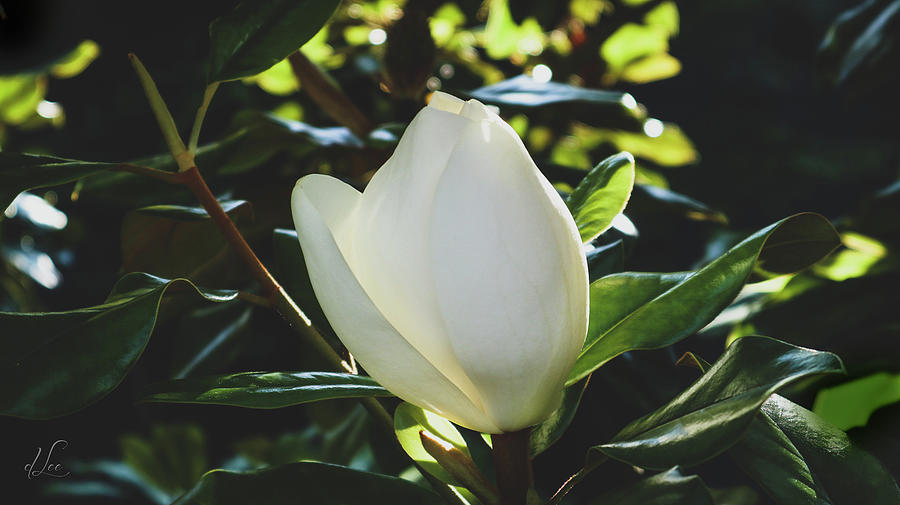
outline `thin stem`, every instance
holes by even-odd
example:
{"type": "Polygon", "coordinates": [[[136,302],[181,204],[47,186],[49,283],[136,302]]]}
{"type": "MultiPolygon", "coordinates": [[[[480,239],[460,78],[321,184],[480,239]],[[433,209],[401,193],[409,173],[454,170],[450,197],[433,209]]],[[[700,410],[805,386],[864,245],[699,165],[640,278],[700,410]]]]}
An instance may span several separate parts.
{"type": "Polygon", "coordinates": [[[208,108],[212,98],[216,91],[220,83],[219,82],[215,82],[208,85],[204,92],[203,101],[197,111],[189,139],[188,150],[191,154],[196,154],[199,138],[200,131],[208,108]]]}
{"type": "Polygon", "coordinates": [[[338,123],[347,127],[361,139],[365,139],[374,128],[373,124],[323,72],[298,49],[288,57],[295,76],[301,84],[301,89],[306,92],[313,101],[333,119],[338,123]]]}
{"type": "Polygon", "coordinates": [[[492,435],[493,451],[498,487],[503,505],[527,505],[529,491],[533,486],[533,477],[530,454],[530,428],[515,432],[496,434],[492,435]]]}

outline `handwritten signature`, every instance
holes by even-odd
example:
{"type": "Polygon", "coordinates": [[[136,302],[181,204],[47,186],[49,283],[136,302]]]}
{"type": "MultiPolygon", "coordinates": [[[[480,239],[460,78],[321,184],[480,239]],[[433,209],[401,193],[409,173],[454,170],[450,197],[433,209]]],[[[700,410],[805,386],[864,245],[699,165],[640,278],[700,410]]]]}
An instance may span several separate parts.
{"type": "Polygon", "coordinates": [[[54,442],[47,453],[42,465],[38,465],[41,458],[42,449],[38,446],[37,452],[32,462],[24,466],[26,476],[29,480],[44,475],[57,478],[63,478],[69,476],[70,472],[66,471],[63,467],[61,463],[55,463],[51,461],[54,451],[64,449],[69,445],[68,441],[60,439],[54,442]]]}

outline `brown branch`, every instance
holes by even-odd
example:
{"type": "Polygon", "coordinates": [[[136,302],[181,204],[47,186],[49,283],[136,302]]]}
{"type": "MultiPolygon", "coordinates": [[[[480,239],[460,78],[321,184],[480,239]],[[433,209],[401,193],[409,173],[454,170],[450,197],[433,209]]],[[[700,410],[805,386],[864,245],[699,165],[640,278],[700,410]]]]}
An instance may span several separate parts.
{"type": "Polygon", "coordinates": [[[530,454],[530,428],[515,432],[496,434],[492,435],[494,461],[497,477],[497,483],[503,505],[526,505],[528,501],[528,495],[533,486],[533,477],[530,454]]]}
{"type": "Polygon", "coordinates": [[[333,119],[338,123],[347,127],[363,141],[374,128],[373,124],[323,72],[299,50],[292,53],[288,58],[295,76],[301,84],[301,89],[306,92],[313,101],[333,119]]]}

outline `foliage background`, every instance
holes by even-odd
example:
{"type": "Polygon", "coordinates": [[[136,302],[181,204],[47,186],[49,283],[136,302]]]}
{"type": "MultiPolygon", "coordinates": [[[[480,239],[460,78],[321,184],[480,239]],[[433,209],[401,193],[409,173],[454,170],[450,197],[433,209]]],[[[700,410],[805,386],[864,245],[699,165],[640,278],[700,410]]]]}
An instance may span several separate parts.
{"type": "MultiPolygon", "coordinates": [[[[455,4],[465,19],[430,61],[421,44],[389,45],[393,37],[422,38],[413,22],[407,35],[390,28],[438,4],[414,1],[415,7],[383,0],[342,4],[325,37],[307,50],[375,124],[406,123],[421,105],[421,97],[403,91],[403,84],[437,76],[443,90],[464,92],[547,65],[556,81],[629,92],[659,120],[678,124],[686,139],[646,144],[644,156],[620,138],[597,141],[592,130],[571,128],[571,118],[537,111],[506,116],[524,134],[539,165],[553,181],[574,185],[580,172],[620,149],[632,150],[638,159],[639,181],[688,196],[690,203],[637,191],[627,211],[640,236],[625,235],[626,270],[677,271],[697,268],[755,229],[798,211],[819,211],[838,226],[848,247],[772,295],[743,297],[741,322],[716,326],[669,349],[630,354],[597,372],[568,435],[535,463],[540,486],[550,489],[576,470],[580,462],[565,458],[613,435],[627,422],[665,402],[696,378],[696,370],[671,366],[685,350],[713,360],[730,334],[755,330],[793,343],[836,352],[845,360],[850,376],[822,381],[787,396],[811,408],[820,389],[879,373],[886,378],[867,395],[856,390],[816,410],[837,423],[847,411],[888,402],[850,433],[900,476],[900,418],[898,372],[897,260],[900,158],[896,58],[863,70],[836,86],[829,77],[833,56],[818,49],[835,17],[856,3],[838,0],[781,2],[677,2],[677,34],[663,39],[662,51],[681,62],[677,75],[640,84],[616,78],[608,63],[597,57],[601,44],[622,24],[662,3],[574,1],[555,10],[540,1],[515,3],[511,14],[536,13],[539,25],[502,26],[514,40],[540,40],[545,50],[528,55],[529,46],[502,47],[503,31],[486,39],[481,28],[504,1],[461,0],[455,4]],[[387,29],[389,43],[372,46],[367,39],[373,28],[387,29]],[[452,77],[440,67],[453,65],[452,77]]],[[[193,371],[317,369],[277,316],[236,303],[167,313],[136,368],[112,394],[85,410],[49,422],[0,418],[4,454],[0,479],[35,501],[46,483],[23,480],[21,469],[37,447],[68,439],[65,460],[76,474],[78,461],[123,460],[141,477],[133,488],[115,488],[145,501],[153,488],[177,495],[207,469],[225,464],[245,467],[306,457],[360,466],[392,465],[366,444],[366,418],[350,401],[269,411],[218,407],[134,404],[147,384],[177,373],[204,339],[220,336],[224,343],[193,371]]],[[[0,146],[3,150],[52,154],[77,159],[113,161],[137,159],[166,151],[125,54],[137,53],[153,75],[179,126],[190,125],[205,83],[209,22],[233,7],[230,1],[156,2],[68,1],[1,2],[9,15],[0,32],[0,146]],[[62,79],[48,66],[77,47],[100,52],[78,75],[62,79]],[[13,106],[35,91],[63,108],[55,119],[40,118],[35,108],[14,118],[13,106]],[[10,76],[32,78],[36,88],[22,87],[10,76]],[[96,46],[78,46],[86,38],[96,46]]],[[[232,287],[250,280],[228,252],[176,262],[170,258],[193,247],[192,237],[216,236],[202,226],[177,232],[133,212],[139,205],[193,203],[189,196],[156,185],[98,177],[98,181],[34,192],[67,215],[68,226],[56,231],[22,215],[0,221],[3,267],[0,271],[0,309],[21,311],[62,310],[101,302],[120,275],[132,270],[171,276],[194,272],[207,287],[232,287]],[[168,251],[133,249],[125,242],[134,229],[152,239],[171,233],[168,251]],[[53,260],[59,284],[49,289],[41,253],[53,260]]],[[[268,111],[315,126],[335,125],[284,72],[270,71],[265,82],[223,83],[209,112],[200,143],[227,137],[244,125],[259,126],[257,137],[207,174],[217,196],[249,201],[234,216],[266,264],[278,264],[271,238],[272,228],[293,228],[287,206],[292,183],[305,172],[326,171],[364,182],[379,152],[341,147],[323,148],[266,123],[254,111],[268,111]]],[[[759,490],[736,481],[732,462],[720,457],[699,471],[708,485],[738,503],[766,503],[759,490]]],[[[583,485],[575,499],[596,495],[613,483],[635,479],[634,471],[622,465],[608,468],[583,485]]]]}

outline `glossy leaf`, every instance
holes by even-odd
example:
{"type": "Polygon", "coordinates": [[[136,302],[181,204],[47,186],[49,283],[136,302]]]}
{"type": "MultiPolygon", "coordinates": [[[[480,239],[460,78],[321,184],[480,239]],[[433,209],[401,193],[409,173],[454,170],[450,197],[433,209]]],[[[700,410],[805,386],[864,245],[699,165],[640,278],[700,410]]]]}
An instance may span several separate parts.
{"type": "Polygon", "coordinates": [[[322,372],[246,372],[233,374],[173,380],[152,385],[142,401],[150,402],[210,404],[266,409],[281,408],[306,403],[332,399],[383,396],[393,396],[390,392],[383,388],[372,378],[355,374],[322,372]]]}
{"type": "Polygon", "coordinates": [[[554,114],[572,113],[596,126],[603,125],[619,127],[635,131],[640,131],[646,118],[646,113],[629,93],[582,88],[566,84],[553,82],[539,82],[528,76],[522,75],[492,85],[476,89],[469,93],[472,97],[484,102],[499,105],[502,111],[548,107],[553,108],[554,114]]]}
{"type": "Polygon", "coordinates": [[[662,469],[677,465],[692,466],[704,461],[724,451],[738,440],[756,416],[761,405],[777,390],[800,379],[818,374],[843,372],[843,366],[837,356],[829,353],[796,347],[768,337],[746,337],[736,340],[701,378],[663,407],[629,424],[608,443],[591,448],[591,459],[606,456],[640,467],[662,469]]]}
{"type": "Polygon", "coordinates": [[[0,341],[0,414],[31,419],[46,419],[71,413],[97,401],[117,387],[143,351],[156,324],[160,303],[165,295],[185,290],[212,302],[225,302],[236,298],[237,291],[201,289],[184,279],[167,280],[141,273],[134,273],[122,277],[104,304],[62,312],[28,313],[0,312],[0,325],[4,328],[0,341]]]}
{"type": "Polygon", "coordinates": [[[829,503],[827,496],[817,484],[809,467],[803,456],[789,439],[765,413],[760,413],[752,422],[740,441],[729,449],[728,453],[743,471],[747,474],[774,499],[778,505],[824,505],[829,503]]]}
{"type": "Polygon", "coordinates": [[[279,62],[312,38],[328,20],[339,4],[338,0],[265,0],[252,2],[248,1],[240,2],[230,13],[210,23],[210,43],[211,49],[208,82],[233,80],[259,73],[279,62]]]}
{"type": "Polygon", "coordinates": [[[568,384],[574,383],[619,354],[631,350],[666,347],[692,334],[707,324],[734,299],[755,268],[767,274],[787,273],[801,269],[824,257],[839,244],[838,235],[827,220],[816,214],[799,214],[780,221],[755,233],[697,272],[669,274],[638,273],[628,272],[608,276],[593,283],[590,288],[591,316],[585,345],[569,377],[568,384]]]}
{"type": "Polygon", "coordinates": [[[893,505],[900,504],[900,487],[879,460],[853,443],[846,434],[809,411],[778,395],[774,395],[762,405],[761,418],[748,431],[746,440],[734,446],[729,453],[775,500],[779,505],[810,504],[852,505],[862,503],[893,505]],[[813,481],[802,471],[807,467],[813,481]]]}
{"type": "Polygon", "coordinates": [[[72,182],[82,177],[113,167],[116,163],[92,162],[80,161],[50,156],[7,152],[0,152],[0,199],[0,208],[5,209],[21,191],[57,185],[72,182]]]}
{"type": "Polygon", "coordinates": [[[583,242],[588,242],[609,228],[612,224],[613,218],[624,210],[630,196],[634,181],[634,159],[629,153],[623,152],[605,159],[592,169],[568,197],[566,203],[576,222],[583,242]]]}
{"type": "Polygon", "coordinates": [[[342,505],[362,503],[389,503],[397,505],[438,505],[442,503],[441,499],[430,491],[411,482],[395,477],[356,470],[341,466],[315,462],[298,462],[252,472],[236,472],[216,470],[207,473],[194,488],[176,500],[172,505],[245,505],[249,503],[264,503],[268,505],[295,505],[299,502],[321,505],[342,505]]]}
{"type": "Polygon", "coordinates": [[[676,467],[667,471],[642,480],[620,491],[608,494],[592,502],[592,505],[715,505],[708,489],[697,475],[684,476],[676,467]]]}

